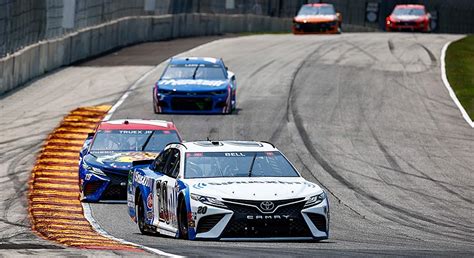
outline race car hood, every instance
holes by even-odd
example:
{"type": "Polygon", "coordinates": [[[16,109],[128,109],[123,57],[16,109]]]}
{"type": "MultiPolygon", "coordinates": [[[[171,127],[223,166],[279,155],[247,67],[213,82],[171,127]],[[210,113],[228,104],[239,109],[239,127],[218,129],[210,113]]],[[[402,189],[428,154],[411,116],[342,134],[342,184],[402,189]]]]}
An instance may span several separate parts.
{"type": "Polygon", "coordinates": [[[223,90],[227,89],[228,82],[225,80],[197,80],[189,79],[177,80],[171,79],[169,80],[160,80],[157,84],[159,89],[163,90],[178,91],[200,91],[219,90],[223,90]]]}
{"type": "Polygon", "coordinates": [[[300,16],[296,16],[294,19],[295,22],[299,22],[316,23],[330,22],[338,20],[336,15],[302,15],[300,16]]]}
{"type": "Polygon", "coordinates": [[[124,170],[128,171],[131,167],[133,161],[154,159],[159,153],[147,152],[120,152],[118,153],[111,153],[103,154],[97,153],[89,154],[84,157],[84,161],[89,165],[100,169],[117,170],[124,170]]]}
{"type": "Polygon", "coordinates": [[[317,185],[307,181],[300,177],[284,178],[280,177],[276,178],[248,177],[241,177],[237,178],[220,178],[198,179],[191,179],[185,180],[190,188],[190,192],[200,195],[218,198],[223,198],[249,200],[278,200],[312,196],[321,193],[322,189],[317,185]]]}
{"type": "Polygon", "coordinates": [[[392,15],[391,18],[392,20],[405,22],[408,21],[417,21],[424,18],[423,16],[413,15],[392,15]]]}

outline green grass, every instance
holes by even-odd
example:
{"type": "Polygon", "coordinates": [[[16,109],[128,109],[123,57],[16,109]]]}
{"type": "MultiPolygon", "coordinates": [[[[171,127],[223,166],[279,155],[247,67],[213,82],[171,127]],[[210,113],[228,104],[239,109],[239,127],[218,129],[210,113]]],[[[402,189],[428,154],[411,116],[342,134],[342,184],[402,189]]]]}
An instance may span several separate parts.
{"type": "Polygon", "coordinates": [[[470,35],[462,39],[452,43],[449,47],[446,54],[446,66],[447,78],[457,97],[472,120],[474,117],[474,35],[470,35]]]}

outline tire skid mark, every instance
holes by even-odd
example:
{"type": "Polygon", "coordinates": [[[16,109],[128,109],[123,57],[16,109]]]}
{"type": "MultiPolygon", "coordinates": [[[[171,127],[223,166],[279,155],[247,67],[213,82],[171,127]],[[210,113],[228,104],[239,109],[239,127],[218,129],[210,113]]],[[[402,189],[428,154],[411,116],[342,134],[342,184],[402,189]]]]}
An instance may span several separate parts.
{"type": "Polygon", "coordinates": [[[277,60],[273,59],[272,60],[264,64],[258,68],[251,74],[248,77],[249,79],[253,77],[263,70],[264,69],[269,66],[277,60]]]}
{"type": "Polygon", "coordinates": [[[124,244],[101,235],[94,230],[84,216],[83,208],[79,199],[79,180],[77,168],[79,152],[88,133],[92,132],[109,110],[111,106],[96,106],[76,109],[69,113],[60,124],[49,136],[45,142],[34,166],[29,183],[29,214],[32,230],[41,237],[68,246],[87,249],[108,250],[118,250],[138,252],[144,252],[140,248],[130,245],[124,244]]]}
{"type": "MultiPolygon", "coordinates": [[[[286,102],[285,114],[280,122],[278,126],[269,139],[270,142],[274,142],[278,138],[279,138],[283,129],[287,124],[291,122],[291,117],[292,115],[290,111],[292,111],[291,105],[292,97],[294,90],[295,80],[300,70],[307,64],[308,58],[302,61],[296,68],[294,72],[292,73],[291,78],[292,78],[289,86],[288,95],[286,102]]],[[[296,155],[303,166],[317,182],[331,193],[331,194],[338,202],[346,207],[356,214],[360,216],[365,219],[365,216],[362,216],[359,212],[355,210],[351,207],[344,203],[342,201],[334,192],[329,191],[329,189],[322,184],[314,175],[308,167],[303,161],[299,155],[296,155]]],[[[319,44],[313,51],[308,54],[309,57],[313,56],[321,51],[325,44],[319,44]]],[[[320,58],[325,56],[330,51],[326,51],[320,58]]],[[[326,43],[332,43],[335,41],[333,40],[326,43]]]]}
{"type": "MultiPolygon", "coordinates": [[[[473,203],[473,201],[465,197],[444,185],[434,180],[425,173],[416,168],[411,164],[403,160],[410,167],[426,177],[427,177],[433,182],[447,192],[457,197],[458,198],[471,204],[473,203]]],[[[417,95],[421,97],[421,102],[425,108],[433,123],[438,131],[442,131],[438,123],[425,100],[427,98],[428,94],[424,88],[424,87],[418,87],[423,92],[414,91],[417,95]]],[[[405,85],[408,85],[408,79],[414,80],[414,78],[409,78],[407,70],[406,72],[406,67],[399,58],[395,56],[393,51],[391,49],[391,54],[396,58],[403,68],[403,83],[395,81],[400,85],[406,88],[409,88],[405,85]]],[[[443,150],[447,156],[459,161],[457,165],[468,169],[470,169],[461,165],[463,162],[449,152],[445,150],[443,146],[440,142],[439,137],[433,136],[433,137],[440,147],[439,149],[443,150]]],[[[429,55],[432,62],[436,63],[437,59],[431,51],[421,43],[414,43],[417,45],[422,47],[429,55]]],[[[389,39],[389,46],[391,42],[389,39]]],[[[433,164],[437,164],[434,161],[433,164]]]]}
{"type": "MultiPolygon", "coordinates": [[[[343,185],[352,190],[359,195],[401,215],[405,216],[407,221],[409,220],[414,223],[403,223],[405,226],[415,228],[427,232],[435,234],[446,235],[433,230],[429,230],[425,228],[418,228],[414,226],[417,222],[414,219],[435,225],[451,228],[454,225],[447,223],[441,222],[435,219],[430,218],[422,214],[404,209],[395,205],[388,203],[383,200],[359,187],[348,180],[341,175],[337,171],[322,155],[316,148],[304,126],[303,120],[295,106],[296,100],[294,85],[299,72],[310,58],[306,58],[301,64],[292,76],[292,84],[290,87],[289,98],[287,109],[288,111],[287,122],[294,122],[299,137],[301,138],[305,148],[314,159],[330,176],[343,185]]],[[[469,241],[470,236],[462,234],[464,237],[448,236],[463,241],[469,241]]],[[[307,56],[310,57],[312,56],[317,52],[315,51],[307,56]]]]}

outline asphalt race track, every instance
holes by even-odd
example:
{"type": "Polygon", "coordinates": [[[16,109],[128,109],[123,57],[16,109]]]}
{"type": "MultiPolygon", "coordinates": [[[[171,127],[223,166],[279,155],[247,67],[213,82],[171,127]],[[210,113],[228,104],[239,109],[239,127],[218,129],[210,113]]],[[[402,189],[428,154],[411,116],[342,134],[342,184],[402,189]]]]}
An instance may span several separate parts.
{"type": "Polygon", "coordinates": [[[473,201],[474,179],[474,131],[466,124],[442,83],[440,73],[440,51],[444,44],[458,36],[417,34],[382,34],[346,34],[335,36],[307,36],[275,35],[253,36],[225,39],[209,43],[185,55],[222,57],[230,69],[236,73],[238,82],[238,113],[231,115],[155,115],[152,110],[151,99],[152,85],[164,69],[162,64],[133,91],[111,119],[139,117],[140,118],[173,120],[186,140],[213,139],[247,139],[271,141],[290,158],[307,179],[322,184],[331,194],[331,235],[329,240],[318,243],[258,242],[234,242],[184,241],[161,237],[142,236],[129,218],[124,204],[91,204],[94,217],[105,230],[116,237],[179,255],[251,255],[255,256],[294,255],[417,255],[463,255],[470,256],[474,255],[473,201]]]}
{"type": "MultiPolygon", "coordinates": [[[[113,115],[111,119],[128,118],[162,119],[174,121],[185,140],[216,139],[269,140],[282,150],[308,180],[318,183],[328,190],[331,207],[330,239],[319,242],[237,242],[185,241],[163,237],[143,236],[128,216],[126,204],[90,204],[94,218],[105,231],[116,237],[178,255],[202,256],[217,255],[259,256],[292,255],[357,256],[474,256],[474,218],[473,214],[474,170],[474,131],[464,120],[442,83],[440,72],[440,52],[444,44],[460,37],[455,35],[398,33],[347,33],[342,35],[326,36],[261,35],[227,38],[208,43],[190,51],[185,55],[222,57],[229,68],[236,74],[238,83],[237,99],[238,111],[231,115],[154,115],[152,107],[151,89],[165,65],[160,65],[140,83],[113,115]]],[[[23,165],[34,162],[34,154],[44,137],[69,110],[80,105],[114,103],[128,86],[152,68],[150,56],[179,50],[161,49],[162,45],[143,45],[132,47],[139,54],[122,57],[116,53],[73,67],[60,70],[4,98],[5,124],[10,123],[8,134],[19,136],[17,150],[21,152],[23,165]],[[32,114],[27,103],[45,103],[32,114]],[[17,115],[22,112],[25,117],[16,122],[17,115]],[[26,140],[31,130],[39,131],[26,140]],[[129,66],[118,66],[124,59],[129,66]]]]}

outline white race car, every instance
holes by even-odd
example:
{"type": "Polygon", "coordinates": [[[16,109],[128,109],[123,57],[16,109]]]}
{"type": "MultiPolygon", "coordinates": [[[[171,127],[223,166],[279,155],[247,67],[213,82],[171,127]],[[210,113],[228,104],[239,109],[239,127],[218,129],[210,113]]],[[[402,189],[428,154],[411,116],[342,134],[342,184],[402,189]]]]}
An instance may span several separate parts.
{"type": "Polygon", "coordinates": [[[280,151],[271,144],[263,142],[235,141],[201,141],[171,144],[154,160],[135,161],[128,177],[128,203],[129,213],[133,221],[137,222],[140,230],[143,234],[160,234],[187,239],[258,240],[316,240],[327,239],[329,234],[329,204],[325,191],[315,184],[304,179],[280,151]]]}

